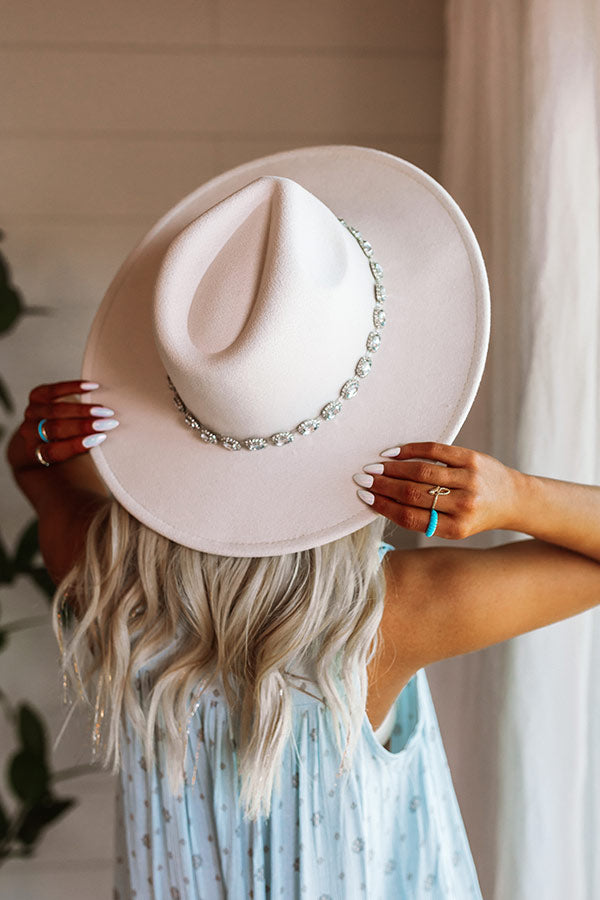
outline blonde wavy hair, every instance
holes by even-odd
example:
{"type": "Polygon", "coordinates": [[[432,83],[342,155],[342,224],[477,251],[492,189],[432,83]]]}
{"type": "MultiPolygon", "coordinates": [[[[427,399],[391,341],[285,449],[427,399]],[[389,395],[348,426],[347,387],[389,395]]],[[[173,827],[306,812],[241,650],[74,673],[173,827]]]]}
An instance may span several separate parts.
{"type": "Polygon", "coordinates": [[[220,674],[232,720],[238,729],[236,745],[241,786],[240,801],[248,821],[270,813],[275,775],[278,783],[283,751],[292,729],[292,699],[285,673],[290,663],[315,665],[317,684],[332,715],[342,770],[349,770],[363,721],[367,691],[366,666],[375,655],[381,638],[378,630],[384,607],[385,579],[377,550],[387,521],[383,517],[345,537],[315,548],[279,556],[239,558],[211,554],[183,547],[141,524],[111,497],[95,513],[87,533],[84,552],[58,587],[54,599],[54,625],[62,656],[63,679],[79,684],[79,695],[94,710],[93,745],[102,748],[103,763],[118,772],[121,762],[122,722],[127,716],[145,743],[148,764],[154,760],[156,728],[163,728],[169,781],[174,791],[182,780],[187,754],[186,727],[198,697],[198,685],[206,689],[220,674]],[[164,649],[145,705],[136,687],[136,674],[164,649]]]}

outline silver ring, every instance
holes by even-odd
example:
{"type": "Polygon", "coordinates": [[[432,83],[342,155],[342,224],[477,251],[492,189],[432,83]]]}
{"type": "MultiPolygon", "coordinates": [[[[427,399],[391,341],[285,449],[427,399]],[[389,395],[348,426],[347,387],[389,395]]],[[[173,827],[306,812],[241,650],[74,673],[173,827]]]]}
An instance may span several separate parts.
{"type": "Polygon", "coordinates": [[[35,450],[35,454],[37,458],[41,464],[47,467],[51,465],[51,463],[44,459],[41,451],[43,445],[38,445],[35,450]]]}

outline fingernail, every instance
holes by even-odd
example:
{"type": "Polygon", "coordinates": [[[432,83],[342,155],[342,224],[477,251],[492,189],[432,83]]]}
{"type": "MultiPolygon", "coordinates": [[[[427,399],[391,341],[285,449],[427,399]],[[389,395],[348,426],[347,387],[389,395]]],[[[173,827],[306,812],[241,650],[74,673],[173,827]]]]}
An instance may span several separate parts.
{"type": "Polygon", "coordinates": [[[372,505],[374,501],[374,496],[371,492],[363,490],[358,490],[357,493],[358,497],[365,502],[370,505],[372,505]]]}
{"type": "Polygon", "coordinates": [[[401,452],[401,447],[394,447],[383,451],[380,455],[388,457],[394,457],[398,456],[401,452]]]}
{"type": "Polygon", "coordinates": [[[93,416],[98,416],[103,417],[110,416],[114,416],[114,410],[106,407],[99,406],[95,406],[91,408],[90,413],[93,416]]]}
{"type": "Polygon", "coordinates": [[[97,431],[107,431],[111,430],[115,428],[119,425],[119,421],[115,419],[100,419],[93,422],[92,425],[93,429],[97,431]]]}
{"type": "Polygon", "coordinates": [[[101,443],[106,439],[107,435],[105,434],[96,434],[94,435],[89,435],[83,438],[82,443],[84,447],[89,448],[97,445],[101,443]]]}
{"type": "Polygon", "coordinates": [[[83,391],[94,390],[100,387],[101,386],[97,383],[93,382],[81,382],[80,385],[83,391]]]}
{"type": "Polygon", "coordinates": [[[377,474],[383,474],[384,470],[384,465],[379,463],[375,464],[371,464],[363,467],[363,471],[374,475],[377,474]]]}
{"type": "Polygon", "coordinates": [[[373,482],[373,477],[370,475],[365,475],[361,473],[357,473],[352,476],[355,482],[362,487],[368,488],[372,486],[373,482]]]}

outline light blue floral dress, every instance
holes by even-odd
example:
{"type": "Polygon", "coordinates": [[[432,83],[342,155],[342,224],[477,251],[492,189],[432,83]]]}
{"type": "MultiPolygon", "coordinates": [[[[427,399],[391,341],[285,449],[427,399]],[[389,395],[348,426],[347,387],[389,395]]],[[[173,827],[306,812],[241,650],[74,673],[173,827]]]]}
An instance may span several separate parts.
{"type": "MultiPolygon", "coordinates": [[[[160,748],[157,766],[147,767],[141,743],[131,726],[126,728],[124,759],[117,798],[115,900],[243,900],[271,900],[275,898],[313,900],[468,900],[482,897],[470,849],[455,794],[425,672],[420,669],[395,700],[395,721],[388,750],[377,741],[366,713],[351,772],[336,778],[339,759],[329,711],[320,698],[315,683],[298,681],[300,689],[292,691],[294,705],[293,736],[284,754],[280,793],[274,793],[271,816],[246,824],[238,804],[237,768],[223,692],[216,687],[202,697],[189,732],[195,772],[177,797],[170,793],[160,748]]],[[[380,558],[392,546],[380,544],[380,558]]]]}

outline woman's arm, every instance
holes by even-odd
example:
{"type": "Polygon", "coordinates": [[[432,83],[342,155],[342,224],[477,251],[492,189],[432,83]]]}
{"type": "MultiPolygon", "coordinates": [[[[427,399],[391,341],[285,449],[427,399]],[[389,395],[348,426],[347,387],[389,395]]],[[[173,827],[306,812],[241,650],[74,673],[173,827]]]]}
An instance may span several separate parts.
{"type": "Polygon", "coordinates": [[[600,487],[566,482],[519,473],[488,455],[458,447],[436,444],[414,444],[404,447],[394,462],[385,462],[383,473],[374,475],[372,508],[405,527],[426,531],[432,497],[427,491],[433,483],[448,486],[452,492],[438,499],[439,521],[437,535],[454,539],[491,529],[505,529],[531,535],[535,539],[518,541],[487,549],[440,547],[387,553],[384,561],[392,603],[387,634],[395,646],[396,658],[412,671],[437,660],[476,650],[580,613],[600,603],[600,487]],[[431,465],[436,460],[444,462],[445,466],[431,465]]]}
{"type": "Polygon", "coordinates": [[[110,495],[89,457],[89,448],[83,444],[84,438],[95,434],[97,440],[103,433],[94,429],[93,423],[100,420],[107,422],[112,411],[79,402],[64,402],[64,398],[79,393],[84,389],[80,381],[37,386],[32,390],[22,423],[12,436],[7,447],[6,455],[16,482],[33,507],[38,517],[38,532],[40,547],[45,564],[56,585],[66,574],[82,549],[89,521],[96,510],[110,495]],[[37,432],[40,419],[47,419],[44,427],[51,443],[44,443],[37,432]],[[44,467],[34,455],[37,446],[42,448],[43,457],[52,463],[44,467]]]}

